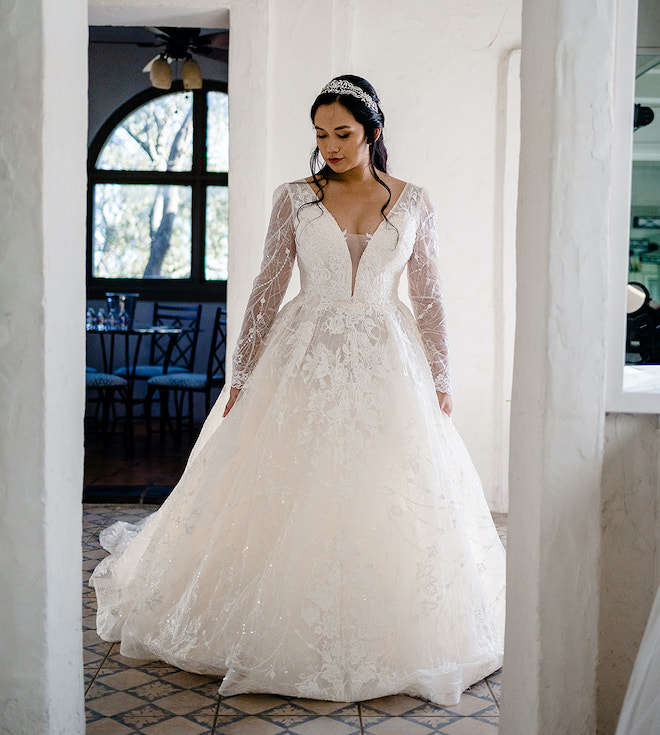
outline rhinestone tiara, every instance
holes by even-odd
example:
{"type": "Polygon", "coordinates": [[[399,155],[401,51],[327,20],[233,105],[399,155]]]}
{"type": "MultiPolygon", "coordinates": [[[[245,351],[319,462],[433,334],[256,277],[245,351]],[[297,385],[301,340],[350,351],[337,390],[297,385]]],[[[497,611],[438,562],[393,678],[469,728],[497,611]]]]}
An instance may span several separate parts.
{"type": "Polygon", "coordinates": [[[331,80],[321,91],[320,94],[331,93],[349,95],[353,96],[360,100],[370,108],[374,113],[378,113],[378,107],[376,102],[369,94],[359,87],[346,80],[331,80]]]}

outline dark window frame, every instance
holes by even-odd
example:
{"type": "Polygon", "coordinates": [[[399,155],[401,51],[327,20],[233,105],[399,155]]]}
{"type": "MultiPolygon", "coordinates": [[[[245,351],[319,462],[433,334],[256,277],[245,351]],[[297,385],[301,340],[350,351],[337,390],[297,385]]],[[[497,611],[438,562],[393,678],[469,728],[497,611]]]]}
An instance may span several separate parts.
{"type": "Polygon", "coordinates": [[[88,157],[87,224],[87,298],[92,299],[103,299],[106,292],[139,292],[143,300],[165,299],[183,301],[226,302],[227,284],[224,280],[206,281],[204,271],[206,216],[206,186],[228,186],[228,172],[206,172],[207,105],[206,93],[210,91],[227,92],[227,83],[205,79],[202,89],[193,91],[193,159],[191,172],[153,171],[118,171],[97,169],[96,164],[103,146],[118,125],[135,110],[154,99],[184,90],[181,81],[174,81],[170,90],[147,89],[135,95],[117,109],[101,127],[89,146],[88,157]],[[179,184],[191,187],[191,276],[187,279],[102,278],[93,276],[94,185],[107,183],[124,184],[179,184]]]}

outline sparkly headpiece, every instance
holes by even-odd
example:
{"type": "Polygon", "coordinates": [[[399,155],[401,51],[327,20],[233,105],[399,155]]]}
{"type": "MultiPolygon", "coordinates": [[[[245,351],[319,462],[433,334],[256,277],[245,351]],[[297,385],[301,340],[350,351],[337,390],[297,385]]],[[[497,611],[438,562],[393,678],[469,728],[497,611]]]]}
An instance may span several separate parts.
{"type": "Polygon", "coordinates": [[[378,113],[378,107],[376,102],[369,94],[359,87],[346,80],[339,79],[330,81],[322,90],[320,94],[331,93],[347,95],[353,96],[360,100],[370,108],[374,113],[378,113]]]}

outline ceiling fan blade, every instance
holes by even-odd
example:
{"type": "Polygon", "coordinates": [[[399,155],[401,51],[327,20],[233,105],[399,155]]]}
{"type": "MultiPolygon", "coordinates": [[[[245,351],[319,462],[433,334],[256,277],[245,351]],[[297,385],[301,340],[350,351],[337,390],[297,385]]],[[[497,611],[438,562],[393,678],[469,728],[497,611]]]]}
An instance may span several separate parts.
{"type": "Polygon", "coordinates": [[[217,48],[206,46],[198,47],[191,48],[194,54],[207,58],[214,61],[227,64],[229,59],[229,54],[227,49],[221,48],[217,48]]]}
{"type": "Polygon", "coordinates": [[[222,63],[228,63],[229,30],[201,36],[190,45],[193,52],[215,61],[222,63]]]}
{"type": "Polygon", "coordinates": [[[165,30],[157,27],[145,27],[145,29],[153,34],[160,42],[165,43],[169,40],[169,35],[163,31],[165,30]]]}
{"type": "Polygon", "coordinates": [[[144,72],[150,72],[152,66],[155,61],[160,58],[160,54],[150,60],[145,66],[142,70],[144,72]]]}
{"type": "Polygon", "coordinates": [[[192,42],[196,46],[212,46],[216,48],[228,48],[229,42],[229,30],[223,30],[216,33],[213,33],[200,36],[192,42]]]}

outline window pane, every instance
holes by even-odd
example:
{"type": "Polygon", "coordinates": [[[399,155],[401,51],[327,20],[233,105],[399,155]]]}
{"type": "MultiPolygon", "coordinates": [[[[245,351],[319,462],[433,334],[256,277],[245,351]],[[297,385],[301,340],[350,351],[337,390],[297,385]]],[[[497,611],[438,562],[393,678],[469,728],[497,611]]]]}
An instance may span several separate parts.
{"type": "Polygon", "coordinates": [[[110,135],[103,147],[97,161],[96,168],[106,170],[165,171],[190,171],[192,166],[192,92],[179,92],[154,99],[136,110],[121,122],[110,135]]]}
{"type": "Polygon", "coordinates": [[[208,112],[207,131],[207,170],[215,172],[228,172],[228,94],[220,92],[208,92],[207,97],[208,112]]]}
{"type": "Polygon", "coordinates": [[[182,186],[96,184],[94,192],[93,276],[104,278],[157,278],[178,279],[189,278],[191,271],[191,188],[182,186]]]}
{"type": "Polygon", "coordinates": [[[228,228],[228,187],[210,187],[207,190],[206,226],[205,263],[205,280],[227,280],[228,228]]]}

